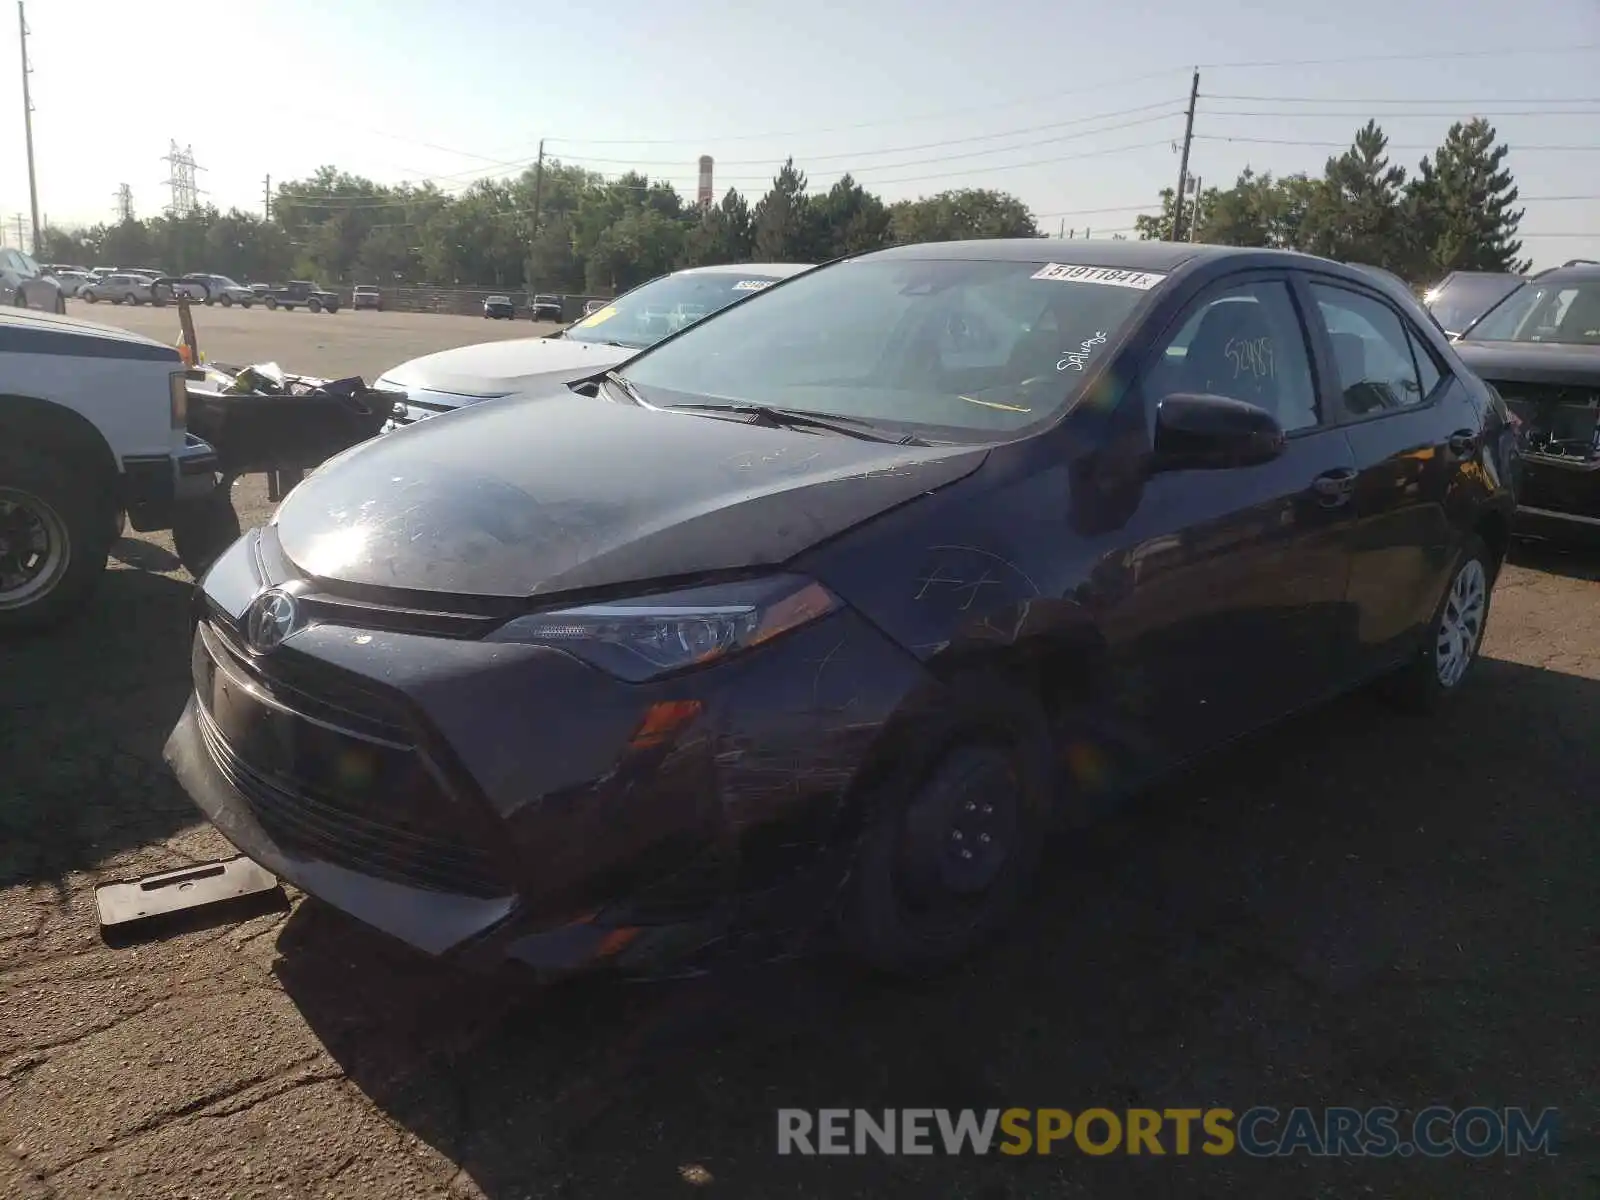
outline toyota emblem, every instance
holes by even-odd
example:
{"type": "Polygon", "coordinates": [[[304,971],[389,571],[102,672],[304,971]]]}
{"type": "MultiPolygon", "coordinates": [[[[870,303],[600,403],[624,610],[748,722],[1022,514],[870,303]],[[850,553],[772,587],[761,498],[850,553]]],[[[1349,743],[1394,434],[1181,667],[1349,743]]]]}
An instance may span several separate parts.
{"type": "Polygon", "coordinates": [[[258,594],[252,602],[246,616],[246,638],[252,650],[264,654],[276,649],[298,626],[299,616],[298,605],[292,593],[272,587],[258,594]]]}

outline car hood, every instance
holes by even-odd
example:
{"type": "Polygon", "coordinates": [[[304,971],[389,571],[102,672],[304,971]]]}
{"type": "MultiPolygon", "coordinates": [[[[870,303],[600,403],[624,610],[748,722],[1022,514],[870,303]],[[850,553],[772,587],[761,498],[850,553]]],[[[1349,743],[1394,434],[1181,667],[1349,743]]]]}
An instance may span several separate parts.
{"type": "Polygon", "coordinates": [[[634,349],[558,338],[535,337],[492,342],[456,348],[413,359],[384,373],[379,385],[409,392],[420,390],[437,394],[428,399],[446,402],[454,395],[464,405],[479,399],[527,391],[532,387],[568,382],[591,376],[616,365],[638,352],[634,349]]]}
{"type": "Polygon", "coordinates": [[[969,475],[981,465],[988,449],[970,446],[906,447],[828,433],[759,427],[740,421],[663,411],[561,392],[471,405],[358,446],[307,477],[283,503],[274,519],[281,548],[296,568],[328,583],[492,597],[528,597],[649,580],[777,565],[877,514],[969,475]]]}
{"type": "Polygon", "coordinates": [[[1569,344],[1465,340],[1454,343],[1454,348],[1462,359],[1475,373],[1492,382],[1559,383],[1600,381],[1600,346],[1582,346],[1569,344]]]}
{"type": "Polygon", "coordinates": [[[78,318],[7,306],[0,308],[0,350],[34,348],[36,339],[27,338],[29,334],[70,335],[128,344],[133,346],[163,349],[177,356],[172,347],[147,336],[121,328],[78,318]]]}

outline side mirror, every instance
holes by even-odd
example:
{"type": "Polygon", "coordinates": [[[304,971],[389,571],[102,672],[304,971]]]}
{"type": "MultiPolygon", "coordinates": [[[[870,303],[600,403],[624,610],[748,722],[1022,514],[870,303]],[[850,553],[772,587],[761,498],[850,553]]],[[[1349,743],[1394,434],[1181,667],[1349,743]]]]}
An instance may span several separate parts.
{"type": "Polygon", "coordinates": [[[1266,463],[1284,452],[1286,433],[1273,415],[1258,406],[1218,395],[1199,393],[1170,393],[1157,406],[1155,438],[1155,470],[1226,469],[1266,463]]]}

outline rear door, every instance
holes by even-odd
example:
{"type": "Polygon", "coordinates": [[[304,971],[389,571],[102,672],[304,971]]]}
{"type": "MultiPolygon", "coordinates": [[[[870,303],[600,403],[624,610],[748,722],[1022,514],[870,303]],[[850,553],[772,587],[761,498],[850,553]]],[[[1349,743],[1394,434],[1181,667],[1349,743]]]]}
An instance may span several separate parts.
{"type": "Polygon", "coordinates": [[[1352,653],[1347,662],[1353,677],[1375,674],[1412,652],[1432,615],[1448,576],[1455,544],[1449,509],[1462,472],[1472,460],[1482,419],[1464,385],[1451,374],[1409,315],[1378,292],[1342,279],[1307,273],[1303,280],[1330,386],[1322,399],[1349,439],[1358,471],[1354,489],[1349,600],[1354,623],[1352,653]]]}

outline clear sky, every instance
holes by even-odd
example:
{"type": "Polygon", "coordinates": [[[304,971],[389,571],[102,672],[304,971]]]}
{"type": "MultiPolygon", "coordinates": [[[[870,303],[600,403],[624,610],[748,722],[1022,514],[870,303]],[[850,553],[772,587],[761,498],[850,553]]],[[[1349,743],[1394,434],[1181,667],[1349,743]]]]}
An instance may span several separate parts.
{"type": "MultiPolygon", "coordinates": [[[[1314,172],[1371,115],[1390,133],[1394,158],[1411,169],[1455,119],[1487,115],[1512,147],[1511,163],[1527,203],[1522,237],[1537,266],[1600,254],[1600,0],[1340,0],[1336,3],[1146,0],[1091,5],[1083,0],[738,0],[593,0],[587,3],[435,0],[30,0],[34,128],[41,211],[56,225],[109,220],[118,183],[129,183],[139,216],[165,205],[169,141],[192,147],[209,201],[261,210],[264,178],[293,179],[327,163],[385,182],[430,178],[453,190],[484,174],[516,174],[546,138],[547,153],[611,174],[635,167],[693,194],[697,155],[716,156],[716,185],[758,193],[787,154],[823,187],[847,170],[890,200],[964,185],[1008,189],[1030,204],[1048,230],[1122,231],[1175,177],[1191,68],[1202,71],[1192,170],[1208,184],[1230,184],[1240,168],[1314,172]]],[[[14,214],[28,209],[15,6],[7,0],[0,30],[0,218],[15,245],[14,214]]]]}

